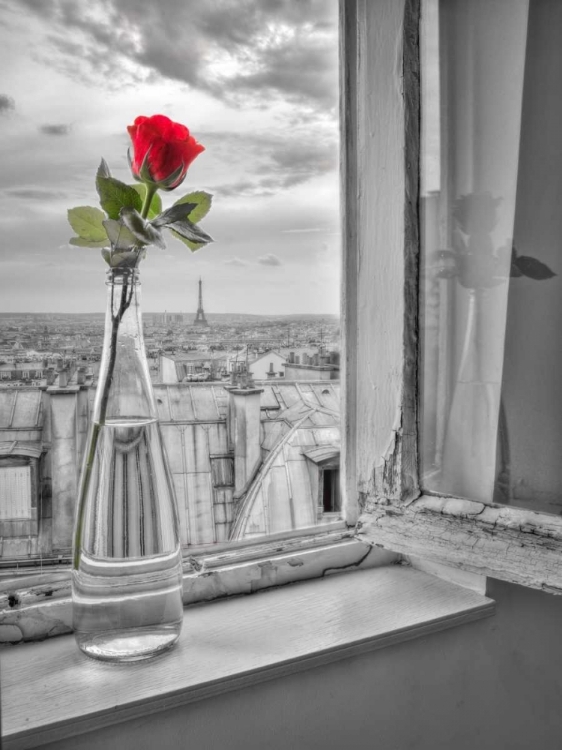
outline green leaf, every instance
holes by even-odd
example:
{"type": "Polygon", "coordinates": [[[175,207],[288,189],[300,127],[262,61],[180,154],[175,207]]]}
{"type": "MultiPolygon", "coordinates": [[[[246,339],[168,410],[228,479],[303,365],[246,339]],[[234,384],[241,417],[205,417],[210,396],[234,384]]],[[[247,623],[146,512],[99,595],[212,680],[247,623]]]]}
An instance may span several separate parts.
{"type": "Polygon", "coordinates": [[[189,214],[187,218],[193,223],[197,223],[203,219],[206,216],[210,209],[212,204],[212,195],[204,191],[196,191],[184,196],[174,203],[174,206],[184,203],[194,203],[196,206],[189,214]]]}
{"type": "Polygon", "coordinates": [[[203,247],[209,243],[205,242],[195,242],[188,240],[181,236],[175,231],[171,230],[172,235],[177,239],[187,246],[192,252],[196,252],[203,247]]]}
{"type": "Polygon", "coordinates": [[[194,203],[173,204],[173,206],[157,216],[152,222],[153,227],[169,226],[174,223],[180,221],[188,221],[188,217],[192,210],[198,205],[194,203]]]}
{"type": "Polygon", "coordinates": [[[80,247],[96,248],[107,247],[108,243],[108,239],[100,241],[94,241],[85,239],[81,237],[74,237],[69,240],[69,244],[80,247]]]}
{"type": "MultiPolygon", "coordinates": [[[[162,202],[159,194],[155,193],[153,196],[148,213],[148,218],[152,219],[159,215],[162,211],[162,202]]],[[[142,207],[146,195],[147,187],[144,183],[137,183],[130,186],[137,191],[141,198],[141,207],[142,207]]]]}
{"type": "Polygon", "coordinates": [[[111,177],[105,177],[98,171],[96,178],[96,186],[100,199],[100,203],[109,218],[115,220],[119,219],[120,212],[122,208],[132,209],[140,211],[142,206],[142,201],[140,195],[134,188],[111,177]]]}
{"type": "MultiPolygon", "coordinates": [[[[113,268],[117,267],[130,268],[136,267],[139,261],[139,254],[136,252],[131,251],[117,252],[113,252],[113,253],[106,249],[101,251],[104,259],[109,266],[113,268]]],[[[142,254],[140,257],[145,257],[142,254]]]]}
{"type": "Polygon", "coordinates": [[[68,209],[68,220],[71,226],[78,236],[78,237],[95,242],[106,241],[106,232],[102,222],[105,218],[104,213],[97,208],[85,206],[68,209]]]}
{"type": "Polygon", "coordinates": [[[122,222],[110,219],[103,222],[107,231],[107,235],[112,245],[112,249],[120,251],[125,250],[131,250],[140,244],[137,238],[122,222]]]}
{"type": "Polygon", "coordinates": [[[120,215],[121,219],[124,225],[131,231],[134,236],[144,244],[153,244],[164,250],[166,245],[161,232],[140,216],[137,210],[126,208],[122,208],[120,215]]]}
{"type": "Polygon", "coordinates": [[[187,220],[179,221],[168,223],[167,222],[166,227],[172,230],[181,237],[192,242],[199,244],[207,244],[213,241],[212,237],[204,232],[201,228],[187,220]]]}
{"type": "Polygon", "coordinates": [[[110,265],[113,267],[135,267],[137,263],[138,258],[136,252],[129,252],[125,251],[120,253],[113,253],[111,256],[111,260],[110,265]]]}
{"type": "Polygon", "coordinates": [[[102,158],[99,166],[97,171],[96,178],[101,177],[110,178],[111,174],[108,166],[106,161],[102,158]]]}

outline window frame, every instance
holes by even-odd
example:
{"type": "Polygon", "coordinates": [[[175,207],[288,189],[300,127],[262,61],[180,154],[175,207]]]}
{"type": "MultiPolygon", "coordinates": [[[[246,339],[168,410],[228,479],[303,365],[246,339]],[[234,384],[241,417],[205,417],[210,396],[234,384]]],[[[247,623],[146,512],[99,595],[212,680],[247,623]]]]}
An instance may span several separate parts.
{"type": "MultiPolygon", "coordinates": [[[[216,545],[212,551],[194,550],[184,562],[184,604],[189,604],[323,576],[330,572],[386,565],[403,555],[562,594],[562,518],[506,506],[484,505],[471,499],[423,494],[419,489],[417,402],[419,220],[418,201],[420,139],[419,0],[340,0],[340,99],[342,207],[342,338],[341,379],[342,409],[342,522],[295,534],[290,539],[277,537],[230,545],[216,545]]],[[[30,640],[71,630],[70,571],[57,569],[33,586],[26,586],[17,608],[1,610],[2,623],[23,622],[28,617],[30,640]]],[[[14,594],[3,585],[0,594],[4,600],[14,594]]]]}
{"type": "Polygon", "coordinates": [[[346,520],[357,519],[358,538],[401,554],[555,593],[562,593],[562,517],[509,506],[485,505],[472,499],[425,493],[420,489],[418,451],[418,343],[419,339],[418,292],[420,236],[419,229],[420,89],[419,33],[420,0],[341,0],[343,60],[342,113],[342,170],[344,190],[344,242],[342,328],[344,332],[342,372],[342,461],[346,520]]]}
{"type": "MultiPolygon", "coordinates": [[[[398,559],[397,555],[379,549],[376,545],[357,538],[353,518],[336,520],[335,516],[312,528],[231,543],[225,543],[189,548],[183,559],[184,605],[239,594],[244,594],[297,581],[322,577],[332,572],[385,565],[398,559]]],[[[70,572],[67,556],[60,555],[60,566],[55,565],[47,572],[42,560],[39,576],[39,567],[29,568],[31,584],[18,570],[21,581],[17,586],[13,579],[0,584],[0,623],[22,626],[24,639],[34,640],[71,630],[70,572]]]]}

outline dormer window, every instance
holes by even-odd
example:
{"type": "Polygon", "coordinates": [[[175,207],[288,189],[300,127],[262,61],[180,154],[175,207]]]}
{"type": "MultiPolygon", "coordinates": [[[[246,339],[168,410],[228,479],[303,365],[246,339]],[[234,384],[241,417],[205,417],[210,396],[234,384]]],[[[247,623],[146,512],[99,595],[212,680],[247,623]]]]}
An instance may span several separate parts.
{"type": "Polygon", "coordinates": [[[317,496],[318,514],[318,522],[320,523],[324,520],[333,520],[334,516],[339,517],[341,513],[340,464],[340,446],[336,444],[327,444],[314,447],[303,452],[309,463],[310,468],[316,475],[314,484],[317,484],[318,492],[317,496]]]}

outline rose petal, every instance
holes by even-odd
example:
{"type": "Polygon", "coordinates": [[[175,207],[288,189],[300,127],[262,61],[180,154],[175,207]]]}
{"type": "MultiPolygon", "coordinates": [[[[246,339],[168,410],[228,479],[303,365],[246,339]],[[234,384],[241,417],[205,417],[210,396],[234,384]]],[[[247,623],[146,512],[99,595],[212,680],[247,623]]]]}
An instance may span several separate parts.
{"type": "Polygon", "coordinates": [[[143,162],[148,152],[148,165],[151,181],[164,189],[172,189],[178,186],[185,178],[188,167],[199,154],[204,151],[204,147],[193,138],[185,125],[174,122],[164,115],[155,115],[151,117],[140,116],[135,119],[134,125],[127,127],[133,146],[133,157],[131,161],[131,169],[136,179],[143,178],[140,173],[143,162]],[[178,179],[178,169],[180,175],[178,179]]]}

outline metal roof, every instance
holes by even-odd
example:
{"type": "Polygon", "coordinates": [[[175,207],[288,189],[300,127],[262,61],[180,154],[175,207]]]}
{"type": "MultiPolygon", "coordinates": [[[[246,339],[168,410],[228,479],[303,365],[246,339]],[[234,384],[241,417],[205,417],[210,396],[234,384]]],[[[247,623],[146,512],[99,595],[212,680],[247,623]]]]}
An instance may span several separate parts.
{"type": "MultiPolygon", "coordinates": [[[[305,412],[314,409],[318,410],[317,420],[326,423],[332,423],[335,417],[339,418],[339,381],[304,383],[293,381],[273,384],[269,381],[255,381],[254,385],[263,390],[260,398],[261,408],[269,419],[283,419],[292,423],[299,420],[305,412]],[[319,414],[325,411],[325,416],[319,414]]],[[[228,404],[228,384],[210,383],[180,383],[176,384],[153,384],[160,421],[187,421],[204,422],[226,419],[228,404]]]]}
{"type": "Polygon", "coordinates": [[[288,531],[314,526],[318,523],[317,508],[318,481],[309,465],[305,453],[333,453],[340,437],[339,424],[334,423],[330,426],[316,427],[310,409],[282,438],[275,448],[268,455],[244,499],[238,513],[231,532],[231,539],[236,540],[248,537],[288,531]]]}
{"type": "Polygon", "coordinates": [[[3,457],[13,455],[22,456],[20,455],[30,456],[35,458],[39,458],[43,451],[41,441],[22,441],[14,440],[0,442],[0,457],[3,457]]]}
{"type": "Polygon", "coordinates": [[[340,456],[340,443],[334,443],[332,444],[328,443],[327,444],[316,446],[310,449],[302,451],[303,455],[310,460],[319,465],[329,461],[339,460],[340,456]]]}
{"type": "MultiPolygon", "coordinates": [[[[317,501],[312,468],[305,454],[318,449],[318,454],[333,451],[340,438],[339,419],[339,385],[338,381],[318,382],[278,382],[263,381],[254,383],[260,389],[262,426],[260,443],[264,463],[242,503],[243,519],[237,522],[239,535],[266,533],[312,525],[317,522],[317,501]]],[[[178,501],[182,543],[195,545],[226,541],[238,513],[238,505],[234,498],[233,458],[228,449],[226,420],[229,396],[226,385],[218,383],[184,383],[178,384],[154,384],[154,391],[162,433],[178,501]]],[[[38,388],[0,389],[0,428],[21,427],[38,429],[42,426],[43,414],[41,407],[42,391],[38,388]]],[[[9,455],[14,441],[0,445],[0,455],[9,455]]],[[[36,454],[41,446],[29,444],[28,455],[36,454]]],[[[88,396],[91,408],[96,389],[90,388],[88,396]]]]}

